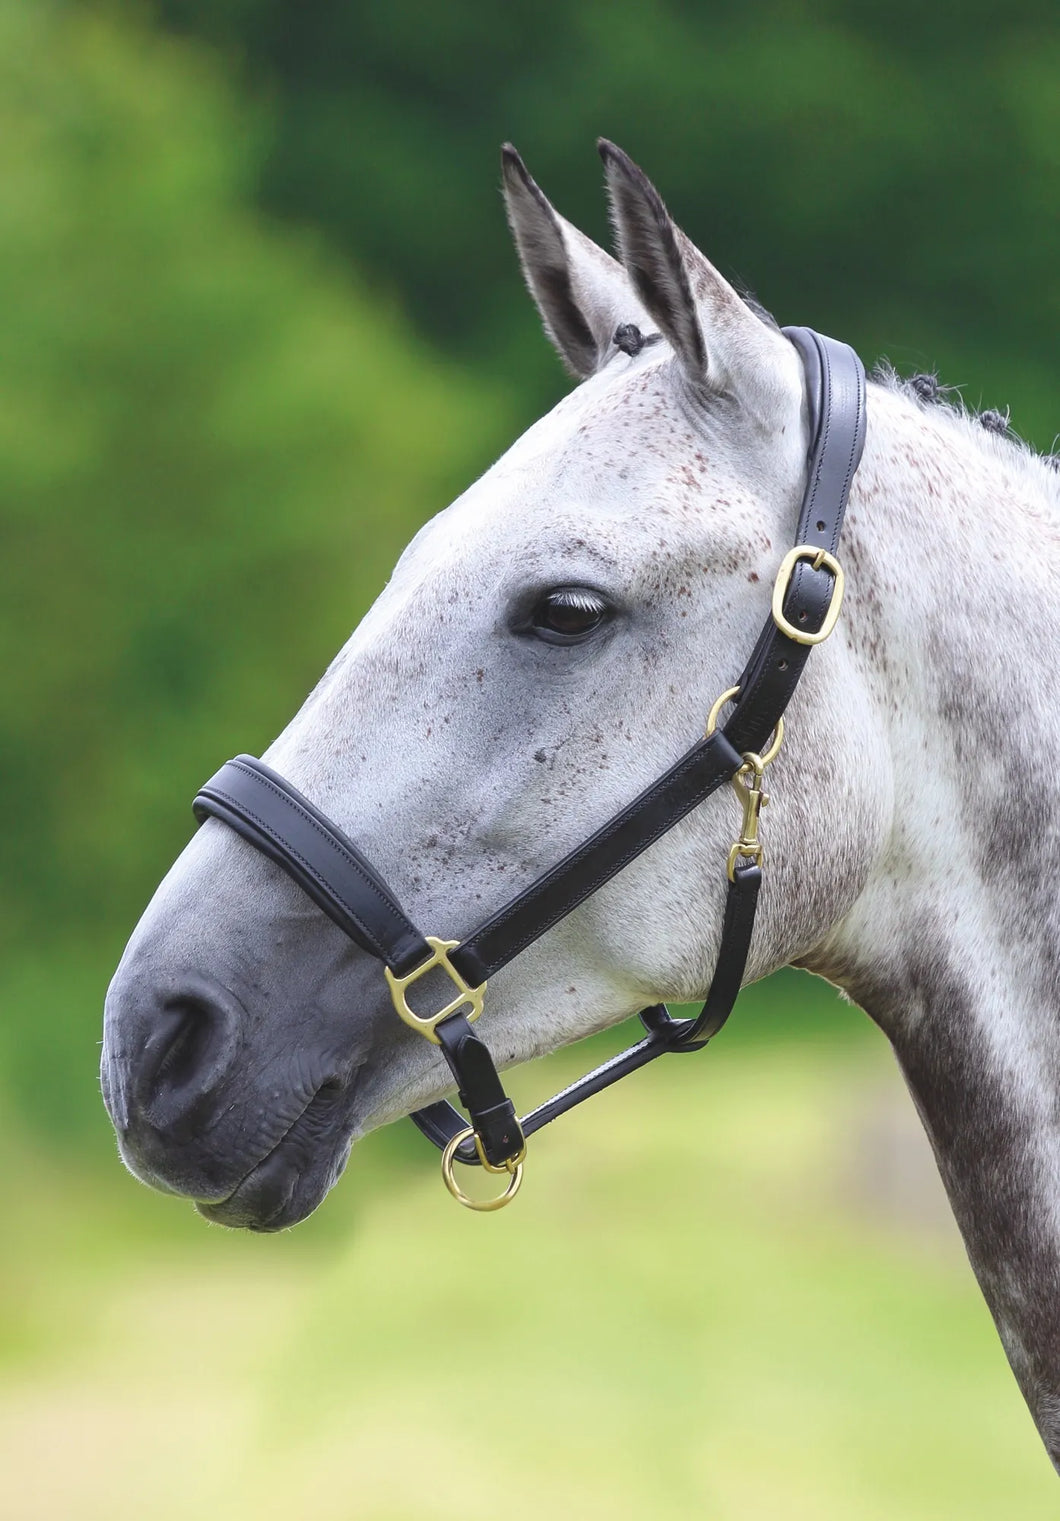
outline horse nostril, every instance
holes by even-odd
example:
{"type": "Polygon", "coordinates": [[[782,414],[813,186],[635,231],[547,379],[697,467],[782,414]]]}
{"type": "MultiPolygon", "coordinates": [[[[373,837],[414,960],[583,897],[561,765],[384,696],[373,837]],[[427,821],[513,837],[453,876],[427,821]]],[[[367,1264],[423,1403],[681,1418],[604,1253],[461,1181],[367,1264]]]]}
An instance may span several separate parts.
{"type": "Polygon", "coordinates": [[[212,1021],[209,1012],[198,999],[179,1000],[166,1007],[165,1014],[175,1021],[175,1026],[153,1074],[153,1086],[156,1092],[165,1087],[176,1089],[185,1088],[199,1070],[211,1042],[212,1021]]]}
{"type": "Polygon", "coordinates": [[[236,1020],[224,1000],[215,1000],[198,993],[185,993],[164,1000],[144,1048],[139,1089],[144,1112],[152,1124],[166,1129],[181,1119],[203,1118],[203,1103],[209,1100],[229,1068],[235,1042],[236,1020]]]}

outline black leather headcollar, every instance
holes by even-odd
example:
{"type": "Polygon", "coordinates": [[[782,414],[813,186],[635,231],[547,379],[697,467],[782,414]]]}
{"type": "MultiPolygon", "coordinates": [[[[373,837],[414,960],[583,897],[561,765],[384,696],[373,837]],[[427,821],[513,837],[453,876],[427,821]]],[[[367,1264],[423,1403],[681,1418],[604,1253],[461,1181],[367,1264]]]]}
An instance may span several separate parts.
{"type": "Polygon", "coordinates": [[[384,964],[398,1013],[442,1047],[472,1125],[447,1103],[435,1103],[411,1116],[423,1133],[457,1160],[513,1171],[523,1154],[526,1137],[586,1098],[663,1053],[698,1050],[722,1027],[742,984],[761,879],[761,858],[753,836],[741,837],[730,856],[729,885],[716,971],[704,1007],[695,1019],[674,1020],[662,1004],[641,1012],[646,1037],[518,1121],[484,1042],[472,1027],[487,980],[728,781],[745,776],[742,792],[761,782],[760,755],[777,729],[812,647],[829,633],[842,596],[842,574],[835,556],[853,474],[861,457],[865,425],[865,376],[852,349],[803,327],[784,330],[801,355],[806,377],[811,439],[807,482],[794,541],[777,577],[772,612],[734,689],[733,710],[723,729],[707,734],[619,813],[457,944],[424,936],[410,920],[390,887],[343,832],[279,774],[252,756],[240,756],[222,766],[193,800],[196,818],[218,817],[283,868],[353,941],[384,964]],[[437,965],[455,984],[452,1004],[436,1015],[418,1015],[408,994],[420,975],[437,965]]]}

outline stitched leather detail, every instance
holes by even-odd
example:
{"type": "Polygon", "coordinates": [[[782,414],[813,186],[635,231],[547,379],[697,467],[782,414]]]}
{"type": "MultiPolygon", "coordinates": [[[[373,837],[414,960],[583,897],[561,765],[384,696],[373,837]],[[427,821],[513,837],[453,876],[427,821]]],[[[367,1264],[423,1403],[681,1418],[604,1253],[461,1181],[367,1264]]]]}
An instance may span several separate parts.
{"type": "MultiPolygon", "coordinates": [[[[861,362],[848,346],[804,328],[786,328],[784,332],[802,357],[806,380],[811,432],[807,485],[793,542],[837,551],[852,479],[863,450],[865,425],[865,380],[861,362]]],[[[785,635],[769,618],[739,679],[740,696],[724,732],[738,751],[760,750],[791,699],[807,660],[810,649],[785,635]]],[[[809,561],[802,561],[796,566],[784,604],[785,616],[811,633],[820,628],[831,600],[833,578],[825,569],[815,571],[809,561]]]]}
{"type": "Polygon", "coordinates": [[[192,807],[200,820],[210,815],[221,819],[287,871],[340,928],[364,948],[402,974],[424,960],[430,952],[424,940],[376,874],[337,827],[319,815],[310,802],[262,763],[244,755],[224,765],[199,792],[192,807]]]}
{"type": "Polygon", "coordinates": [[[458,1085],[460,1102],[465,1106],[488,1161],[497,1167],[518,1156],[524,1145],[524,1134],[515,1113],[514,1105],[506,1094],[488,1049],[472,1028],[466,1017],[458,1013],[435,1027],[443,1054],[458,1085]]]}
{"type": "Polygon", "coordinates": [[[349,866],[357,872],[369,888],[380,895],[394,914],[399,915],[403,912],[382,881],[360,856],[351,842],[347,841],[332,824],[323,825],[306,807],[298,801],[293,788],[285,790],[280,788],[267,774],[261,764],[250,768],[242,758],[237,757],[231,764],[235,768],[254,779],[256,784],[267,788],[281,803],[294,809],[325,842],[339,853],[349,866]]]}
{"type": "MultiPolygon", "coordinates": [[[[355,909],[313,863],[309,858],[301,854],[293,844],[273,829],[258,815],[232,794],[217,785],[211,785],[207,796],[226,802],[233,810],[238,810],[246,820],[256,825],[263,834],[270,834],[285,851],[306,870],[350,918],[357,921],[358,917],[355,909]]],[[[386,959],[382,946],[376,946],[376,954],[382,959],[386,959]]],[[[366,938],[375,940],[365,928],[361,926],[366,938]]]]}
{"type": "Polygon", "coordinates": [[[722,735],[716,733],[693,748],[680,761],[586,841],[499,910],[454,951],[450,960],[471,983],[486,980],[669,830],[738,770],[743,760],[722,735]],[[623,841],[619,849],[609,849],[615,841],[623,841]]]}
{"type": "MultiPolygon", "coordinates": [[[[648,1032],[645,1038],[612,1057],[527,1114],[518,1122],[523,1136],[528,1137],[590,1097],[664,1054],[698,1051],[724,1026],[741,989],[754,922],[762,871],[755,865],[737,867],[727,893],[723,930],[714,977],[701,1013],[694,1019],[674,1020],[662,1004],[643,1011],[640,1017],[648,1032]]],[[[411,1118],[424,1135],[441,1149],[467,1124],[457,1110],[443,1100],[412,1114],[411,1118]]],[[[457,1150],[461,1162],[478,1165],[477,1154],[472,1146],[457,1150]]]]}

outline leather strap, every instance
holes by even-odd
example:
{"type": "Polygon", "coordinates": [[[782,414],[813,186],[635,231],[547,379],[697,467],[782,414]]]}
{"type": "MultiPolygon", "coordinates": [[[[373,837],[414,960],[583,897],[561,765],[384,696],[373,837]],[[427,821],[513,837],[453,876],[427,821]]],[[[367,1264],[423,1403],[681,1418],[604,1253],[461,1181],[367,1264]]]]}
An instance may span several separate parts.
{"type": "MultiPolygon", "coordinates": [[[[863,452],[866,416],[865,369],[850,346],[799,326],[783,330],[800,354],[806,376],[810,434],[808,476],[794,542],[836,553],[854,472],[863,452]]],[[[724,728],[728,738],[739,752],[761,751],[793,695],[812,647],[790,638],[769,617],[738,683],[740,690],[734,713],[724,728]]],[[[784,615],[792,625],[812,634],[820,629],[832,600],[833,578],[828,569],[815,570],[809,560],[801,560],[794,569],[784,603],[784,615]]]]}
{"type": "Polygon", "coordinates": [[[696,745],[638,797],[556,865],[518,894],[460,944],[449,959],[473,986],[488,979],[628,864],[734,775],[742,764],[742,757],[718,731],[696,745]]]}
{"type": "Polygon", "coordinates": [[[284,778],[261,761],[245,754],[227,762],[200,790],[191,806],[200,823],[208,816],[218,817],[285,870],[324,912],[363,949],[384,962],[398,975],[405,975],[428,958],[431,950],[379,875],[344,833],[284,778]]]}
{"type": "MultiPolygon", "coordinates": [[[[505,1092],[488,1049],[463,1014],[455,1014],[436,1026],[435,1032],[439,1039],[443,1053],[457,1084],[459,1101],[466,1109],[487,1161],[497,1167],[517,1158],[524,1146],[524,1133],[516,1116],[514,1105],[505,1092]]],[[[453,1109],[458,1129],[466,1129],[466,1121],[453,1109]]],[[[477,1150],[473,1160],[479,1161],[477,1150]]]]}
{"type": "MultiPolygon", "coordinates": [[[[724,1025],[741,989],[749,949],[762,873],[756,864],[737,866],[727,894],[722,936],[714,977],[700,1013],[695,1019],[674,1020],[662,1003],[642,1011],[639,1017],[647,1032],[646,1037],[596,1068],[517,1121],[522,1136],[528,1137],[588,1098],[662,1055],[700,1050],[724,1025]]],[[[413,1113],[410,1117],[423,1134],[440,1149],[467,1127],[464,1117],[444,1099],[413,1113]]],[[[468,1165],[479,1165],[478,1153],[470,1139],[456,1150],[454,1158],[468,1165]]],[[[451,1021],[446,1021],[437,1027],[439,1035],[451,1021]]],[[[461,1102],[471,1111],[462,1093],[461,1102]]]]}
{"type": "MultiPolygon", "coordinates": [[[[253,757],[241,756],[226,763],[200,791],[192,805],[197,818],[219,817],[283,868],[354,942],[402,975],[423,962],[431,952],[381,878],[342,831],[278,773],[253,757]]],[[[732,775],[743,762],[722,734],[716,733],[696,746],[592,837],[514,899],[450,957],[471,985],[481,983],[650,845],[732,775]],[[481,961],[482,945],[493,951],[490,963],[481,961]]],[[[461,1013],[437,1024],[435,1032],[487,1161],[497,1167],[515,1158],[523,1149],[527,1123],[535,1128],[663,1052],[688,1022],[668,1021],[665,1034],[658,1032],[534,1113],[521,1127],[487,1048],[461,1013]]],[[[735,903],[747,902],[746,932],[731,998],[739,991],[760,876],[756,868],[754,897],[730,886],[720,966],[728,966],[731,983],[733,949],[725,944],[735,903]]],[[[467,1125],[458,1112],[443,1101],[412,1117],[422,1130],[442,1145],[467,1125]]],[[[470,1143],[455,1154],[461,1161],[479,1163],[478,1153],[470,1143]]]]}
{"type": "Polygon", "coordinates": [[[700,1049],[719,1032],[731,1013],[741,989],[751,940],[762,877],[761,867],[753,863],[735,867],[726,899],[721,942],[714,975],[705,1001],[698,1016],[683,1029],[677,1049],[687,1051],[700,1049]]]}

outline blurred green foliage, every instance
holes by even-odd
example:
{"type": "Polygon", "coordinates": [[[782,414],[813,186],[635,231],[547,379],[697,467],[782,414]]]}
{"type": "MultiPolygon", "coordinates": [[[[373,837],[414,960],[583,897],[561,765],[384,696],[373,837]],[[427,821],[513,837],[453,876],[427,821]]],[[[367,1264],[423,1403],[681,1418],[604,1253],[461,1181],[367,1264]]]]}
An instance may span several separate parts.
{"type": "Polygon", "coordinates": [[[259,145],[255,115],[238,111],[213,64],[138,27],[6,0],[0,12],[0,279],[7,315],[0,361],[0,498],[3,504],[2,684],[0,702],[0,792],[5,802],[2,920],[7,934],[23,943],[62,924],[109,924],[138,908],[145,885],[189,827],[184,802],[207,757],[217,758],[237,733],[253,745],[269,738],[371,600],[410,533],[493,449],[505,432],[499,399],[432,357],[393,308],[370,298],[317,236],[265,230],[245,199],[259,145]]]}
{"type": "MultiPolygon", "coordinates": [[[[0,1266],[0,1514],[12,1521],[189,1521],[383,1521],[569,1518],[597,1521],[1020,1521],[1054,1514],[1056,1478],[1031,1424],[951,1225],[910,1211],[893,1217],[872,1194],[862,1117],[903,1098],[882,1046],[865,1024],[859,1040],[825,1046],[774,1030],[768,1047],[720,1042],[708,1061],[654,1067],[539,1136],[518,1207],[483,1221],[453,1207],[432,1166],[394,1163],[384,1131],[361,1142],[332,1202],[297,1231],[264,1238],[211,1229],[189,1209],[73,1158],[17,1153],[5,1187],[0,1266]]],[[[551,1091],[581,1069],[580,1051],[551,1056],[533,1076],[551,1091]]]]}
{"type": "Polygon", "coordinates": [[[236,103],[215,62],[128,19],[6,0],[0,7],[0,285],[6,333],[0,349],[0,796],[3,869],[0,875],[0,1072],[25,1112],[50,1128],[100,1120],[94,1073],[104,978],[154,883],[191,828],[187,803],[199,779],[234,746],[262,747],[290,715],[379,588],[411,532],[494,453],[510,429],[503,397],[438,359],[412,333],[395,305],[370,296],[316,234],[268,229],[247,201],[260,156],[260,118],[236,103]]]}
{"type": "Polygon", "coordinates": [[[655,179],[674,214],[726,274],[750,285],[783,321],[806,321],[909,365],[943,364],[948,380],[968,384],[970,400],[1013,405],[1017,423],[1048,445],[1060,422],[1054,350],[1060,315],[1057,249],[1060,238],[1060,20],[1054,0],[874,5],[862,0],[765,0],[746,6],[715,0],[519,0],[486,10],[475,1],[309,0],[153,0],[160,17],[221,47],[256,98],[268,103],[267,145],[255,187],[260,203],[280,216],[319,226],[384,288],[396,289],[421,328],[447,347],[513,376],[534,400],[547,400],[561,382],[514,291],[512,258],[495,193],[498,143],[510,137],[559,209],[598,239],[607,235],[593,142],[599,133],[617,139],[655,179]]]}

